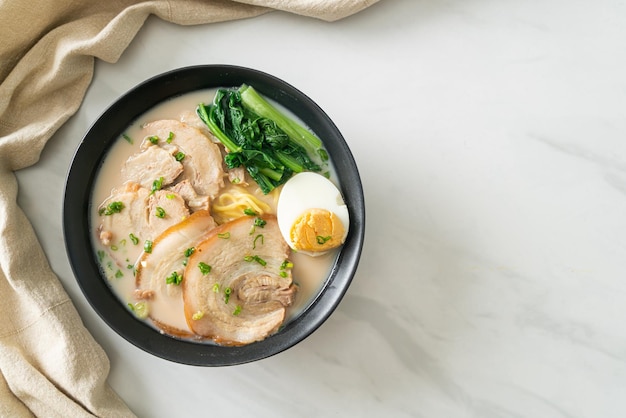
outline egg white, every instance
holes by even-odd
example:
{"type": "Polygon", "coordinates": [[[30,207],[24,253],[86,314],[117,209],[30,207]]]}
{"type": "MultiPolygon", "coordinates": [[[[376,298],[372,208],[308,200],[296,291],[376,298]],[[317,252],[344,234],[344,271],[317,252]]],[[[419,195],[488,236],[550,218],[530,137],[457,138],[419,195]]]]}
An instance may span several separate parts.
{"type": "Polygon", "coordinates": [[[322,175],[311,172],[302,172],[295,175],[284,184],[277,202],[277,217],[279,228],[283,237],[290,247],[295,248],[290,236],[291,228],[300,215],[312,208],[325,209],[334,213],[342,223],[345,230],[343,241],[347,235],[349,227],[349,216],[348,209],[338,188],[328,179],[322,175]]]}

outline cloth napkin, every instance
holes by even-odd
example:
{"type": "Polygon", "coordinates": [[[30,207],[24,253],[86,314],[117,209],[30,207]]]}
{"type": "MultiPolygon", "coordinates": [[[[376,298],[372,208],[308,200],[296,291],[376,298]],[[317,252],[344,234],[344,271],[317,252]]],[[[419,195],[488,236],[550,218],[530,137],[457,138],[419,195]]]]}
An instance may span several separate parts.
{"type": "Polygon", "coordinates": [[[2,0],[0,4],[0,408],[0,417],[122,417],[134,415],[107,383],[110,364],[106,354],[84,326],[74,306],[51,268],[29,221],[16,203],[18,188],[14,172],[36,163],[47,140],[79,107],[92,77],[95,58],[115,63],[151,13],[169,22],[184,25],[202,24],[253,17],[276,9],[330,21],[337,20],[362,10],[379,0],[180,0],[176,1],[90,0],[2,0]],[[30,111],[36,104],[37,112],[30,111]]]}

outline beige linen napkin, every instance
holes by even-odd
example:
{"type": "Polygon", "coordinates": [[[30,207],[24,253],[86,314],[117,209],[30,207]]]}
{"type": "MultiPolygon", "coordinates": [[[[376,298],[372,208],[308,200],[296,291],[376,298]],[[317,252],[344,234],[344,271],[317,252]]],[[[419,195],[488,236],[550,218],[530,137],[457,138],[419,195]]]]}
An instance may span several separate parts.
{"type": "Polygon", "coordinates": [[[378,0],[181,0],[177,1],[87,0],[31,0],[2,0],[0,4],[0,370],[0,417],[82,417],[87,416],[120,417],[134,415],[108,385],[109,361],[103,350],[88,332],[58,279],[51,269],[28,219],[17,205],[17,182],[13,172],[36,163],[47,140],[79,107],[93,74],[94,57],[110,62],[116,61],[151,13],[176,24],[199,24],[251,17],[273,10],[281,10],[331,21],[345,17],[373,4],[378,0]]]}

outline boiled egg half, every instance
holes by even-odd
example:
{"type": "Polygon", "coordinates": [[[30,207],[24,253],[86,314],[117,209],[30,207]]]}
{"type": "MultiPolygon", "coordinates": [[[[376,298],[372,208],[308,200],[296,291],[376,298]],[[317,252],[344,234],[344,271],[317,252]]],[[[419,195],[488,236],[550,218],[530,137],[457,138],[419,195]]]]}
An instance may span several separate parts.
{"type": "Polygon", "coordinates": [[[311,172],[303,172],[295,175],[284,184],[277,202],[277,218],[280,230],[285,240],[292,249],[311,255],[320,255],[325,253],[329,250],[341,246],[345,241],[349,227],[349,215],[347,207],[339,190],[331,181],[322,175],[311,172]]]}

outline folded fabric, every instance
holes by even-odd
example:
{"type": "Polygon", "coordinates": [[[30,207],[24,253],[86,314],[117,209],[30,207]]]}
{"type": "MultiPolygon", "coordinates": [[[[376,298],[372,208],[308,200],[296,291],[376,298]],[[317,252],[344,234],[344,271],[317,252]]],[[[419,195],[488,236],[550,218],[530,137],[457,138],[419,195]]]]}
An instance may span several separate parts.
{"type": "Polygon", "coordinates": [[[3,0],[0,6],[0,298],[0,416],[82,417],[86,416],[121,417],[134,415],[108,385],[109,359],[84,326],[70,299],[52,270],[29,222],[17,204],[17,182],[13,172],[36,163],[47,140],[79,107],[92,77],[95,58],[114,63],[134,37],[148,16],[153,14],[167,21],[183,25],[200,24],[253,17],[276,9],[331,21],[343,18],[373,4],[378,0],[251,0],[245,1],[217,0],[139,1],[125,0],[98,1],[82,0],[70,2],[59,0],[28,2],[20,0],[3,0]],[[29,111],[36,106],[38,112],[29,111]]]}

